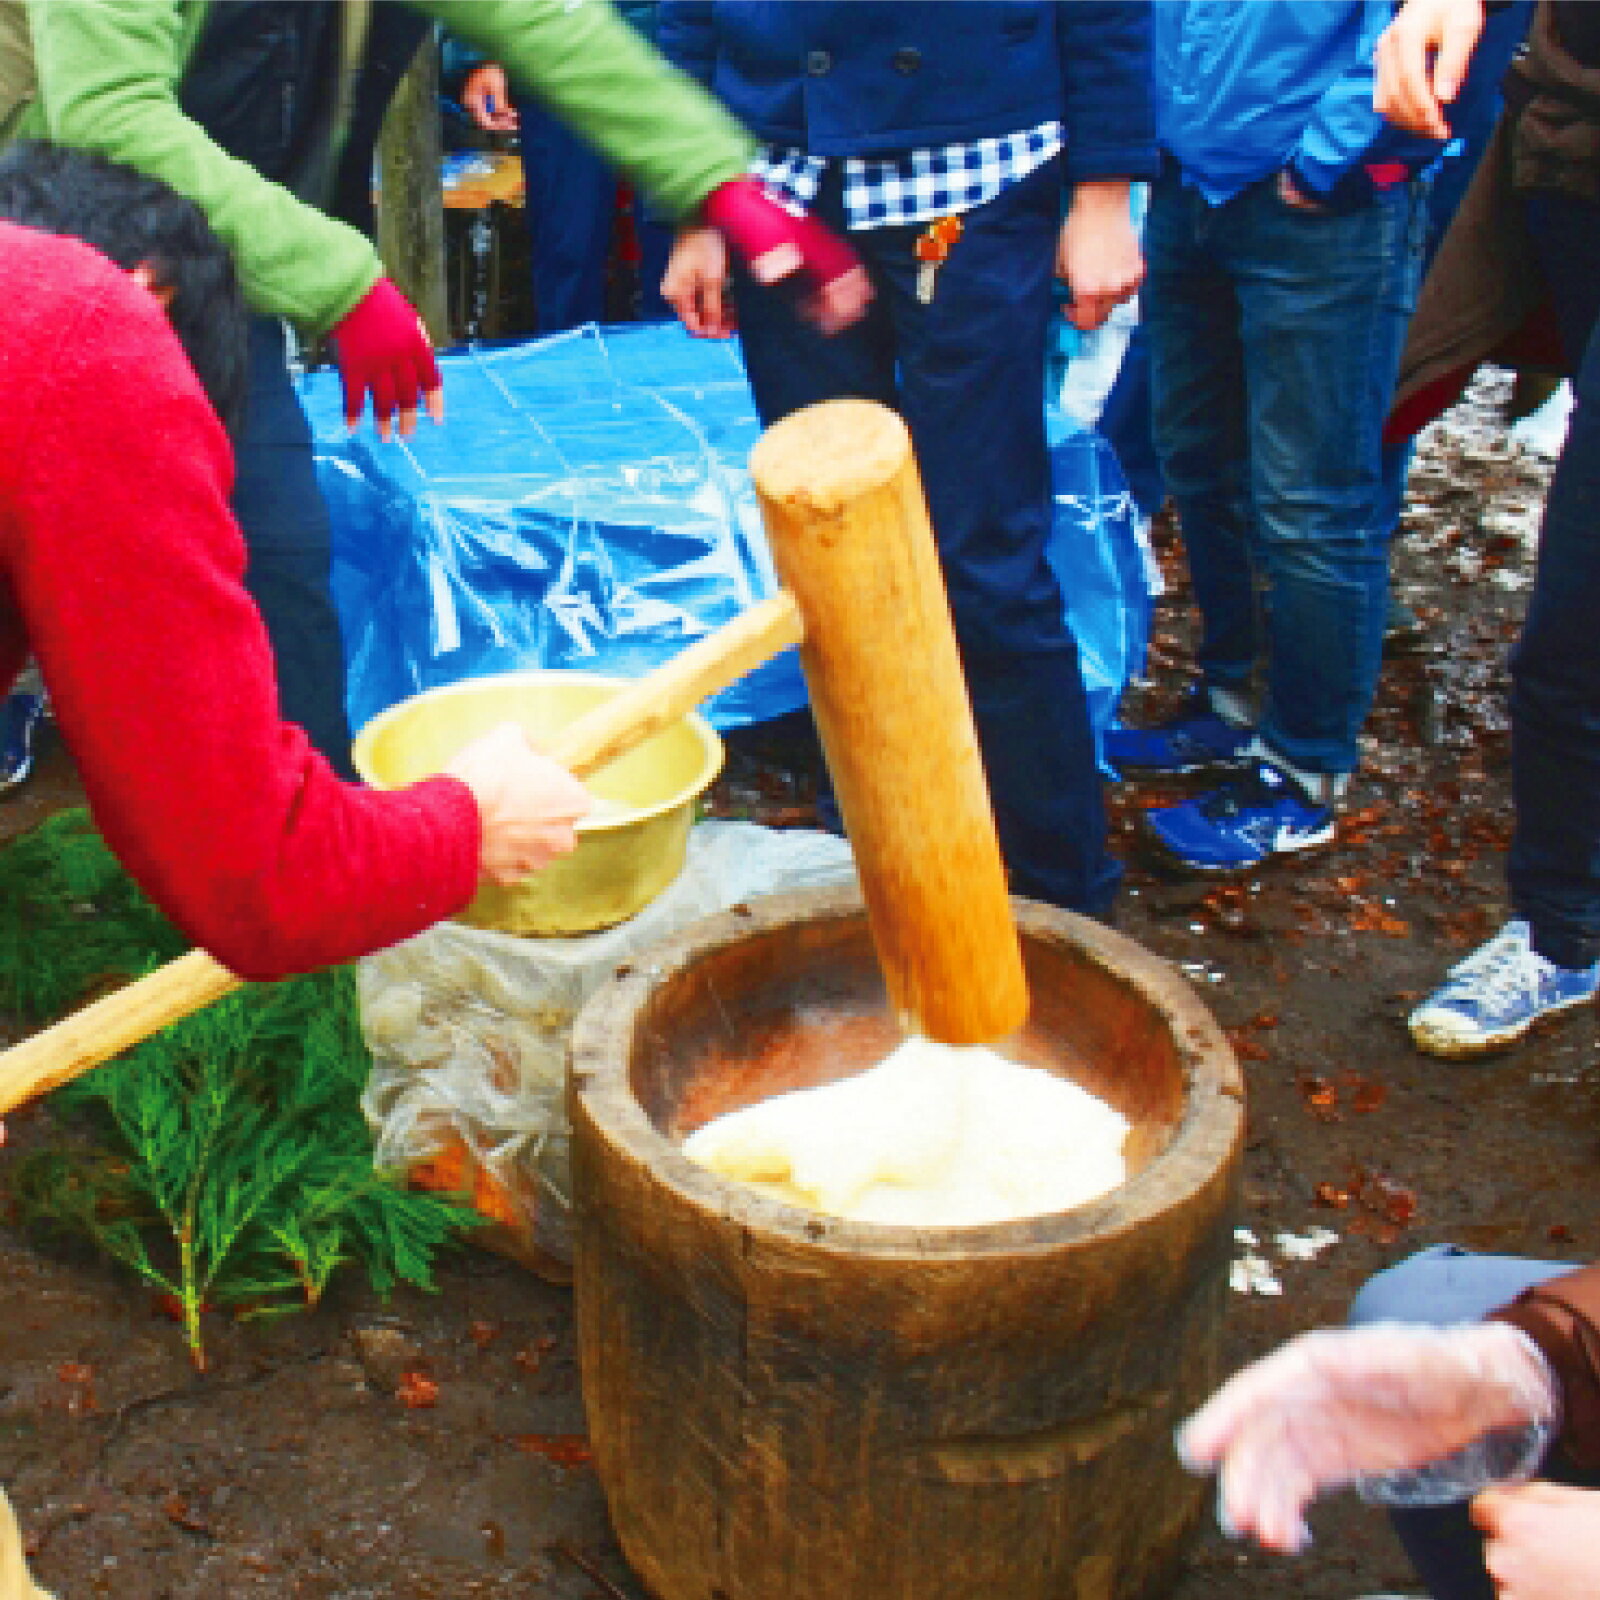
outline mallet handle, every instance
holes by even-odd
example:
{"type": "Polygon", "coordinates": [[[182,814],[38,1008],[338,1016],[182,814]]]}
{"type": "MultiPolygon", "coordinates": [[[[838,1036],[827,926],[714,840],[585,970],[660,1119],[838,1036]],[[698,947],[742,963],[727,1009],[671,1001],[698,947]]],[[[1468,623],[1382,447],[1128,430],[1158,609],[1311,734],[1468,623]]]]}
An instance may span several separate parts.
{"type": "MultiPolygon", "coordinates": [[[[784,591],[752,607],[562,730],[550,743],[546,753],[581,777],[590,776],[697,707],[702,701],[801,639],[804,631],[794,597],[784,591]]],[[[76,1077],[241,986],[245,982],[201,950],[194,950],[0,1053],[0,1115],[76,1077]]]]}
{"type": "Polygon", "coordinates": [[[777,422],[756,444],[749,463],[778,573],[807,621],[801,656],[814,713],[854,852],[874,942],[892,1005],[904,1029],[950,1044],[989,1044],[1005,1038],[1025,1022],[1029,1004],[1022,956],[939,558],[907,427],[897,415],[875,402],[842,398],[807,407],[777,422]]]}

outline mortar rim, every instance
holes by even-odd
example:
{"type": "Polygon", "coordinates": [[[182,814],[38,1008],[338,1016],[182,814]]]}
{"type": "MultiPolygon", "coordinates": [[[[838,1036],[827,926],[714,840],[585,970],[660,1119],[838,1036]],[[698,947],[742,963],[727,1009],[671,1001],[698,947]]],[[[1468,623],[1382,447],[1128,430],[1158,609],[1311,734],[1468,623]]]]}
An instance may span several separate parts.
{"type": "Polygon", "coordinates": [[[625,1063],[608,1047],[626,1019],[637,1014],[655,986],[718,949],[805,916],[810,920],[858,920],[867,914],[858,887],[846,886],[769,895],[697,921],[644,952],[594,993],[575,1018],[569,1050],[569,1093],[574,1136],[586,1137],[586,1129],[637,1157],[651,1179],[674,1199],[777,1246],[902,1262],[1026,1256],[1095,1245],[1133,1230],[1187,1202],[1238,1159],[1244,1137],[1245,1097],[1242,1073],[1225,1035],[1178,969],[1112,929],[1055,906],[1011,897],[1020,932],[1071,944],[1113,977],[1131,984],[1166,1022],[1184,1079],[1184,1113],[1163,1150],[1132,1179],[1100,1199],[1072,1209],[1008,1222],[966,1227],[919,1227],[847,1221],[785,1204],[697,1165],[652,1120],[631,1088],[625,1063]]]}

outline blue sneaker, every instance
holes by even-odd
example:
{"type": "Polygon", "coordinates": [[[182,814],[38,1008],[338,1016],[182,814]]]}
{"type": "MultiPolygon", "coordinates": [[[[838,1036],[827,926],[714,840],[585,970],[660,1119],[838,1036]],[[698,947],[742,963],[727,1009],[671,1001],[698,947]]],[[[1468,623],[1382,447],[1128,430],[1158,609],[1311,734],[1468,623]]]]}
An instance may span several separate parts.
{"type": "Polygon", "coordinates": [[[18,688],[0,703],[0,797],[13,792],[24,784],[33,770],[39,736],[48,711],[47,697],[41,692],[18,688]]]}
{"type": "Polygon", "coordinates": [[[1274,856],[1323,848],[1333,842],[1336,832],[1333,810],[1312,802],[1294,780],[1269,761],[1255,760],[1233,783],[1182,804],[1146,811],[1142,819],[1147,835],[1165,858],[1188,871],[1205,874],[1235,874],[1252,870],[1274,856]]]}
{"type": "Polygon", "coordinates": [[[1498,934],[1449,971],[1446,982],[1413,1011],[1407,1024],[1414,1043],[1426,1054],[1462,1061],[1515,1044],[1541,1017],[1554,1016],[1587,1004],[1600,990],[1600,962],[1581,969],[1558,968],[1532,948],[1530,924],[1518,918],[1507,923],[1498,934]]]}
{"type": "Polygon", "coordinates": [[[1200,687],[1172,717],[1149,729],[1114,727],[1104,730],[1102,745],[1104,758],[1117,770],[1181,775],[1226,766],[1237,761],[1254,736],[1251,728],[1227,721],[1215,712],[1206,688],[1200,687]]]}

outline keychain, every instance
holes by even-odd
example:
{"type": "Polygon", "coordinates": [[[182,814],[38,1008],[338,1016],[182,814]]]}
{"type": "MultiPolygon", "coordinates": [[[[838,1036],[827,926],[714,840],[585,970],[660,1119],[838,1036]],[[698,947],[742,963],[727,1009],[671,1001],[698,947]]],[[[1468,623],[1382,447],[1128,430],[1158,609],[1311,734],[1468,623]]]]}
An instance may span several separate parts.
{"type": "Polygon", "coordinates": [[[962,234],[963,224],[959,216],[944,216],[933,221],[914,241],[913,253],[918,265],[916,284],[916,299],[923,304],[930,304],[933,300],[936,272],[962,234]]]}

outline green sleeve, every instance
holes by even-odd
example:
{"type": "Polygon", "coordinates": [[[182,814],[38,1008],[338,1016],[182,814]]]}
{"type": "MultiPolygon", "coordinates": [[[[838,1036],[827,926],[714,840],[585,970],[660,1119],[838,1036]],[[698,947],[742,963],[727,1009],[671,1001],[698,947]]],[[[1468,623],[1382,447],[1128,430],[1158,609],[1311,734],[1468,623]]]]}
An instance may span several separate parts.
{"type": "Polygon", "coordinates": [[[691,213],[714,187],[744,172],[754,148],[753,140],[710,95],[666,62],[625,23],[607,0],[433,0],[418,7],[446,22],[450,30],[478,46],[640,186],[663,214],[678,219],[691,213]]]}
{"type": "Polygon", "coordinates": [[[178,106],[178,85],[204,8],[190,0],[25,0],[33,39],[39,94],[18,132],[97,152],[164,180],[198,204],[234,256],[248,302],[258,311],[284,317],[313,333],[324,333],[355,305],[382,273],[374,249],[359,232],[331,219],[222,151],[178,106]]]}

